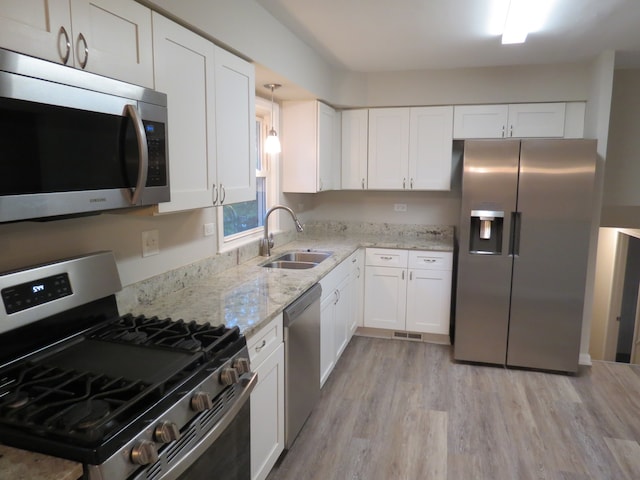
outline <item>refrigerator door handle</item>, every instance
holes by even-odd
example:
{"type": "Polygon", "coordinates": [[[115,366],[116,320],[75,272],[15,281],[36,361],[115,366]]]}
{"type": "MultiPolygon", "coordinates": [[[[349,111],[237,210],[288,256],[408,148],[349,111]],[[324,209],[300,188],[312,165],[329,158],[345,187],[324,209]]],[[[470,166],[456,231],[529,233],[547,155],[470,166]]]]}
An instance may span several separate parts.
{"type": "Polygon", "coordinates": [[[521,223],[522,219],[522,212],[511,212],[511,232],[510,237],[509,256],[519,256],[521,223]]]}

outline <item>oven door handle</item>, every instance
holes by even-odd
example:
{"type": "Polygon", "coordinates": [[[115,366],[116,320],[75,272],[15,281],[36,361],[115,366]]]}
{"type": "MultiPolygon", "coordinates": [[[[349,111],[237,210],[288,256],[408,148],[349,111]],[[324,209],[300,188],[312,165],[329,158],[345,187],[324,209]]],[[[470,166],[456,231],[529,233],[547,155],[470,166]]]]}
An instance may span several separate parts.
{"type": "Polygon", "coordinates": [[[224,432],[238,414],[244,405],[249,399],[252,392],[258,382],[258,374],[252,371],[250,379],[244,376],[239,380],[245,386],[232,407],[208,433],[208,434],[199,441],[180,461],[173,465],[171,469],[165,475],[161,477],[161,480],[175,480],[192,464],[194,460],[202,455],[224,432]]]}
{"type": "Polygon", "coordinates": [[[148,145],[143,123],[136,106],[132,104],[126,104],[124,110],[124,114],[131,118],[136,136],[139,153],[139,158],[137,180],[136,186],[131,191],[129,202],[133,205],[138,204],[141,196],[146,186],[148,169],[148,145]]]}

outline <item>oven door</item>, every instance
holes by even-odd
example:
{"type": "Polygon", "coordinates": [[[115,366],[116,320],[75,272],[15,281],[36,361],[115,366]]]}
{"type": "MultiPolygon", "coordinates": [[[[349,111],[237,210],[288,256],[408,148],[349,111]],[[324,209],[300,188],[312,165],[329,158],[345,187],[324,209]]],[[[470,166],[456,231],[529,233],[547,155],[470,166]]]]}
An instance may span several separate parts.
{"type": "Polygon", "coordinates": [[[158,480],[250,480],[251,476],[250,445],[250,395],[257,382],[257,373],[252,373],[250,377],[240,380],[245,386],[232,407],[203,437],[197,444],[184,451],[182,457],[174,461],[165,475],[159,477],[146,475],[133,477],[158,480]]]}

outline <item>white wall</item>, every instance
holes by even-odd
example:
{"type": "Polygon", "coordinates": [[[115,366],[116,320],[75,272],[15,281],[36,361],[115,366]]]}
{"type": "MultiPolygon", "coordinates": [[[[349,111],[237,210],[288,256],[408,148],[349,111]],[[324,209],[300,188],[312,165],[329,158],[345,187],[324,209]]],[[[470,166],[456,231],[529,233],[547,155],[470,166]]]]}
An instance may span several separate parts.
{"type": "Polygon", "coordinates": [[[605,174],[602,219],[602,226],[611,226],[635,228],[640,226],[640,70],[615,70],[611,115],[605,174]]]}
{"type": "Polygon", "coordinates": [[[590,363],[589,347],[593,314],[595,277],[599,226],[600,222],[600,208],[602,201],[603,180],[607,149],[615,59],[615,54],[611,50],[603,53],[592,63],[590,77],[590,86],[585,119],[585,137],[597,139],[597,158],[594,207],[594,221],[592,227],[585,294],[580,353],[581,362],[586,364],[590,363]]]}

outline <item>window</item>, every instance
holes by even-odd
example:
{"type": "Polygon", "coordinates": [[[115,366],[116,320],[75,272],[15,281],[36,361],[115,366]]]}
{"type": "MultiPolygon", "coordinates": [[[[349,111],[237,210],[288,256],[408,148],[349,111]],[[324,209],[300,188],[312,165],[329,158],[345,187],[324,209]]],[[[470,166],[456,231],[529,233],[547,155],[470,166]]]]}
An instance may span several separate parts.
{"type": "Polygon", "coordinates": [[[221,238],[219,242],[219,249],[222,250],[242,241],[262,234],[265,216],[269,202],[269,191],[272,187],[274,174],[273,169],[269,168],[271,162],[263,152],[264,140],[270,128],[271,102],[256,97],[256,200],[226,205],[219,210],[218,221],[222,223],[223,228],[218,229],[221,238]]]}

